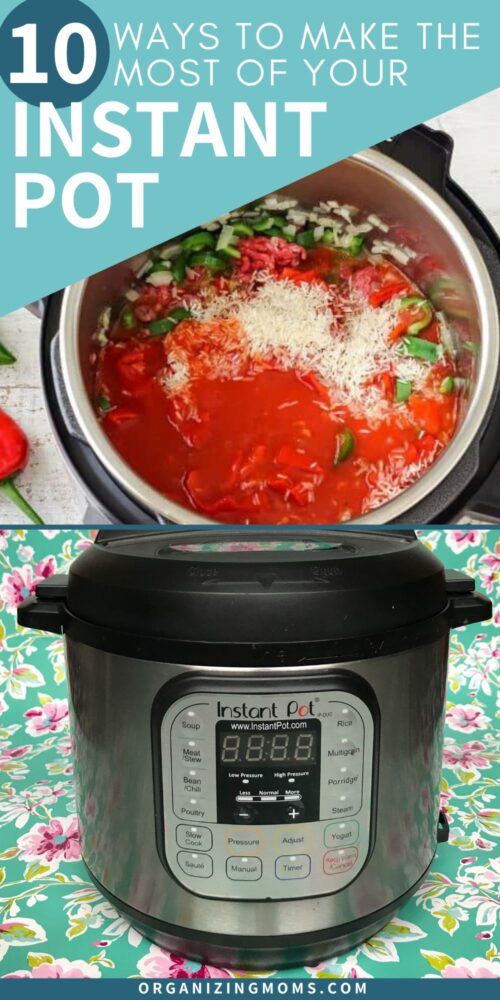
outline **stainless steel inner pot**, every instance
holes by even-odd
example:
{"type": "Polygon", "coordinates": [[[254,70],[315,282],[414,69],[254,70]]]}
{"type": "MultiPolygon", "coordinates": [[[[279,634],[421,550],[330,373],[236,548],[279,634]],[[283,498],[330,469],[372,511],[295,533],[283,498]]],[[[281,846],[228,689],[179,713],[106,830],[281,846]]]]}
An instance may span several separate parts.
{"type": "MultiPolygon", "coordinates": [[[[470,339],[478,348],[477,362],[469,396],[463,406],[457,431],[449,446],[423,477],[396,498],[359,519],[359,523],[385,523],[402,516],[439,486],[458,464],[482,428],[494,390],[499,368],[499,319],[494,290],[488,271],[472,237],[457,215],[437,193],[411,171],[377,150],[367,150],[324,169],[282,189],[277,193],[295,197],[306,206],[331,198],[383,215],[418,235],[418,251],[442,258],[447,263],[447,275],[462,291],[470,318],[470,339]]],[[[116,451],[102,430],[91,404],[90,343],[100,312],[123,292],[132,266],[137,267],[139,257],[116,265],[68,288],[64,292],[61,317],[61,359],[63,376],[71,407],[82,432],[103,465],[121,487],[144,508],[170,522],[184,524],[203,524],[209,519],[166,498],[135,473],[116,451]]]]}

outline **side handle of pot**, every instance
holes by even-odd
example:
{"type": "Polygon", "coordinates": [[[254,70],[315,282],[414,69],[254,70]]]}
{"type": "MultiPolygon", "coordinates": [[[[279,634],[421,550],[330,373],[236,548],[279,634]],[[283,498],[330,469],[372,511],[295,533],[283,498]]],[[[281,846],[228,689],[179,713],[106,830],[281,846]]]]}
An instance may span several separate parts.
{"type": "Polygon", "coordinates": [[[27,305],[26,304],[26,309],[34,316],[38,319],[43,319],[48,299],[49,298],[45,297],[27,305]]]}
{"type": "Polygon", "coordinates": [[[444,194],[450,175],[450,167],[453,150],[453,139],[447,134],[424,125],[420,125],[392,137],[378,144],[376,148],[413,172],[440,194],[444,194]]]}
{"type": "Polygon", "coordinates": [[[486,621],[491,618],[493,611],[492,601],[483,595],[475,592],[475,580],[464,573],[452,570],[446,570],[446,588],[449,600],[448,609],[448,618],[450,627],[455,627],[473,623],[486,621]]]}
{"type": "Polygon", "coordinates": [[[54,575],[38,585],[36,589],[36,596],[28,598],[17,608],[17,621],[21,626],[60,635],[63,633],[66,606],[65,601],[67,589],[67,577],[63,575],[54,575]]]}

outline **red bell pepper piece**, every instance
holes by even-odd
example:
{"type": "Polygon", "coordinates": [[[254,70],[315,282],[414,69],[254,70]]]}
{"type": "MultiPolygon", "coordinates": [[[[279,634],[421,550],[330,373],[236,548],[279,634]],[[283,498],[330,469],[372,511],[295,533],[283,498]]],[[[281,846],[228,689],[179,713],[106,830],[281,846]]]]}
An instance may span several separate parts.
{"type": "Polygon", "coordinates": [[[396,296],[408,291],[408,284],[402,280],[398,282],[391,282],[381,286],[378,290],[370,294],[369,298],[369,302],[372,307],[376,308],[387,302],[396,296]]]}
{"type": "Polygon", "coordinates": [[[11,417],[7,415],[4,411],[0,410],[0,492],[10,501],[16,505],[29,520],[36,524],[44,524],[42,520],[22,495],[14,483],[14,478],[23,471],[28,461],[29,451],[28,441],[24,433],[11,417]]]}

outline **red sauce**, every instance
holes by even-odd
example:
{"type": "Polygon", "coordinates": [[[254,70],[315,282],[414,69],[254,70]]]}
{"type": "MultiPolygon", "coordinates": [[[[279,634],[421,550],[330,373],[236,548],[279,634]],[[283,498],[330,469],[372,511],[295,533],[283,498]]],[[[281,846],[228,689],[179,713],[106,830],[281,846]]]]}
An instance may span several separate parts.
{"type": "MultiPolygon", "coordinates": [[[[169,336],[152,336],[146,323],[168,314],[172,306],[171,289],[144,286],[134,309],[137,321],[132,332],[118,322],[107,345],[97,353],[95,366],[96,404],[104,430],[119,453],[136,473],[162,494],[213,519],[233,523],[329,523],[357,518],[415,481],[435,459],[453,435],[457,417],[457,394],[440,391],[444,378],[454,374],[453,363],[445,358],[429,366],[425,391],[412,393],[407,402],[390,406],[388,416],[376,424],[370,423],[370,414],[356,416],[346,407],[332,406],[327,390],[315,376],[277,369],[270,361],[250,362],[242,359],[238,378],[207,378],[211,349],[218,350],[213,327],[188,320],[177,325],[175,335],[192,353],[193,374],[188,396],[166,394],[162,379],[169,353],[169,336]],[[394,480],[392,494],[381,495],[376,480],[381,470],[394,480]],[[337,462],[347,426],[355,444],[351,452],[337,462]],[[98,401],[106,396],[106,413],[98,401]]],[[[283,276],[323,281],[327,273],[342,283],[365,264],[324,248],[312,251],[283,276]]],[[[366,292],[383,299],[386,286],[399,285],[399,296],[415,295],[417,289],[394,266],[386,265],[366,292]]],[[[182,288],[186,302],[199,291],[201,283],[214,280],[202,270],[182,288]]],[[[395,398],[395,379],[387,372],[380,372],[376,381],[391,404],[395,398]]],[[[432,342],[437,340],[438,326],[434,319],[420,336],[432,342]]],[[[411,313],[402,317],[403,330],[392,332],[396,342],[416,315],[411,313]]],[[[227,279],[218,277],[220,289],[227,279]]]]}

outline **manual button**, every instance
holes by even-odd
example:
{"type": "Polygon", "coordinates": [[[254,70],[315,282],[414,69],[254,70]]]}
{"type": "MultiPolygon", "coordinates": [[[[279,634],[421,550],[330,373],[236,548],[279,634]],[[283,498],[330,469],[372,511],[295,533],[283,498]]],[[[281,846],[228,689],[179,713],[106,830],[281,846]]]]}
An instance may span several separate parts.
{"type": "Polygon", "coordinates": [[[256,857],[241,857],[235,856],[227,859],[226,864],[226,872],[229,879],[237,881],[255,881],[260,879],[262,875],[262,861],[256,857]]]}
{"type": "Polygon", "coordinates": [[[212,858],[206,854],[189,853],[180,851],[177,856],[177,861],[180,868],[184,873],[193,877],[202,878],[208,878],[212,876],[213,872],[213,863],[212,858]]]}
{"type": "Polygon", "coordinates": [[[276,877],[281,880],[288,879],[302,879],[308,877],[311,871],[311,858],[307,855],[300,854],[294,855],[281,856],[276,859],[275,866],[276,877]]]}

